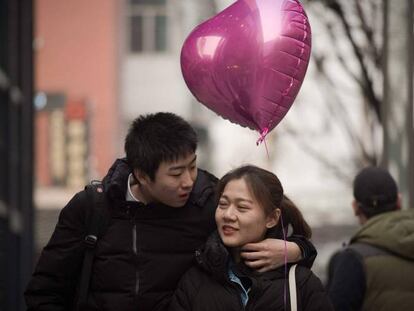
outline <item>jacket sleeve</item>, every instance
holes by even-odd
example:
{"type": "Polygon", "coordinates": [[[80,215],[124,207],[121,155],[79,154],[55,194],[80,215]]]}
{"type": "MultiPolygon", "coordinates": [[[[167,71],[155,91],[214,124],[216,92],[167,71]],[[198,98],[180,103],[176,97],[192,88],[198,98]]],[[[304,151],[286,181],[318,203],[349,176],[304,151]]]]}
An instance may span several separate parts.
{"type": "Polygon", "coordinates": [[[298,293],[298,297],[301,297],[301,302],[302,308],[298,308],[305,311],[333,311],[335,310],[320,280],[317,276],[312,273],[312,271],[308,270],[307,273],[308,274],[304,283],[299,286],[298,293]]]}
{"type": "Polygon", "coordinates": [[[85,206],[86,192],[80,192],[72,198],[70,202],[63,208],[59,216],[58,222],[49,242],[44,248],[41,254],[34,272],[24,294],[27,306],[29,311],[52,311],[71,310],[73,306],[75,291],[77,284],[83,259],[84,251],[83,241],[85,236],[85,224],[86,220],[85,206]]]}
{"type": "Polygon", "coordinates": [[[196,293],[200,287],[199,281],[200,277],[197,274],[197,268],[193,267],[185,273],[183,277],[182,277],[172,298],[168,311],[191,311],[193,302],[196,298],[196,293]]]}
{"type": "Polygon", "coordinates": [[[362,260],[357,253],[350,249],[346,249],[334,255],[330,261],[329,268],[328,292],[336,311],[347,310],[359,310],[362,306],[365,293],[365,278],[364,267],[362,263],[362,260]]]}
{"type": "Polygon", "coordinates": [[[312,266],[317,255],[317,253],[316,249],[310,240],[302,236],[298,235],[294,235],[287,237],[287,241],[296,243],[298,245],[302,252],[302,258],[297,264],[301,265],[310,269],[312,266]]]}

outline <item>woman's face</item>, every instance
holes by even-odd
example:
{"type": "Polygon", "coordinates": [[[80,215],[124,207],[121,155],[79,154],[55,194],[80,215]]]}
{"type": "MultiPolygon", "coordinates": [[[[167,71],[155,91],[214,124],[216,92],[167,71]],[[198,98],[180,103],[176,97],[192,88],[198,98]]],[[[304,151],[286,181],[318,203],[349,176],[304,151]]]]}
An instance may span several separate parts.
{"type": "Polygon", "coordinates": [[[225,187],[216,210],[215,217],[219,234],[224,244],[228,247],[240,247],[248,243],[260,241],[264,239],[267,229],[277,225],[277,217],[270,215],[266,217],[264,209],[259,204],[253,195],[244,179],[231,180],[225,187]]]}

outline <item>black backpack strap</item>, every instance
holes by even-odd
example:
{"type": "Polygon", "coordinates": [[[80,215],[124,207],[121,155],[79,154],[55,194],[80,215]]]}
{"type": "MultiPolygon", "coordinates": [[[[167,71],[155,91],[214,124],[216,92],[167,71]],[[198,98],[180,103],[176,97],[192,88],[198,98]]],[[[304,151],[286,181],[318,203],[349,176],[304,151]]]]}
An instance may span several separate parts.
{"type": "Polygon", "coordinates": [[[102,184],[99,182],[93,182],[86,186],[85,190],[87,194],[89,203],[91,206],[89,214],[87,217],[86,221],[88,225],[84,241],[85,247],[85,254],[80,277],[78,301],[77,303],[78,310],[83,310],[86,306],[93,261],[95,252],[95,248],[99,238],[103,235],[109,223],[110,218],[109,211],[109,207],[107,206],[106,199],[102,184]]]}
{"type": "Polygon", "coordinates": [[[386,255],[391,255],[391,253],[385,250],[375,246],[369,244],[356,242],[358,243],[353,243],[348,246],[349,249],[353,250],[359,254],[364,258],[375,256],[386,255]]]}

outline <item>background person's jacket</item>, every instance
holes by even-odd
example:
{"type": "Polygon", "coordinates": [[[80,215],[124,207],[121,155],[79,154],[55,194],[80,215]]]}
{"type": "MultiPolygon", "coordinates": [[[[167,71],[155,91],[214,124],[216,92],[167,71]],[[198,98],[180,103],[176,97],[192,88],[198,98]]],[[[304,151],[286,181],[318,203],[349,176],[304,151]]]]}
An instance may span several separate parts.
{"type": "MultiPolygon", "coordinates": [[[[170,306],[169,311],[234,311],[246,310],[265,311],[290,310],[289,293],[288,283],[285,279],[285,267],[281,267],[275,270],[261,274],[253,271],[243,264],[236,265],[233,271],[237,276],[251,284],[248,301],[245,308],[242,303],[239,286],[230,280],[228,274],[229,253],[221,241],[216,231],[209,238],[203,249],[197,252],[196,258],[197,262],[182,278],[174,295],[170,306]],[[286,289],[286,301],[284,294],[286,289]]],[[[296,272],[298,307],[298,311],[334,311],[319,279],[309,269],[298,265],[296,272]]]]}
{"type": "Polygon", "coordinates": [[[330,277],[328,285],[329,294],[337,311],[348,310],[403,311],[414,310],[414,210],[410,209],[406,211],[397,211],[380,214],[369,219],[352,238],[348,247],[334,256],[331,260],[329,270],[330,277]]]}

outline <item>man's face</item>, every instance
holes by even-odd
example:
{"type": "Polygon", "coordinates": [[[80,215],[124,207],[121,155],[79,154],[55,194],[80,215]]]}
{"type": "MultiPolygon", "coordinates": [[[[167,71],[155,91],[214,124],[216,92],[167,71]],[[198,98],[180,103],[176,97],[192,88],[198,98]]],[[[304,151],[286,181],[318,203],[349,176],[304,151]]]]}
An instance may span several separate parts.
{"type": "Polygon", "coordinates": [[[159,202],[172,207],[181,207],[185,205],[191,192],[197,176],[196,156],[194,152],[187,155],[180,158],[176,161],[170,162],[162,162],[157,170],[153,182],[147,175],[140,179],[141,186],[140,189],[142,194],[146,202],[159,202]]]}

